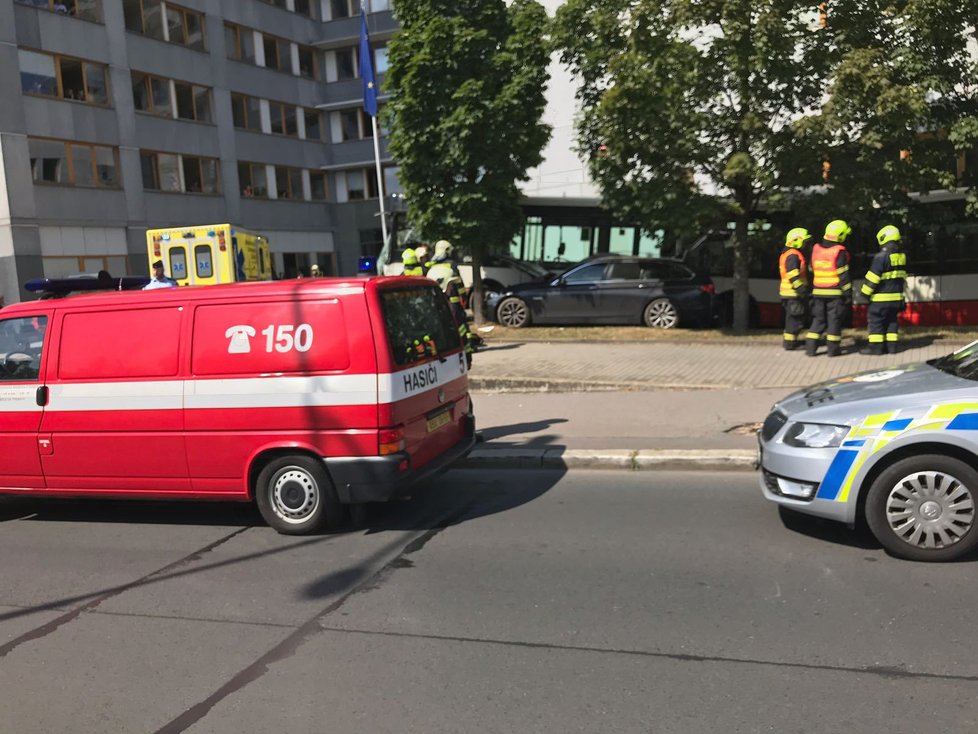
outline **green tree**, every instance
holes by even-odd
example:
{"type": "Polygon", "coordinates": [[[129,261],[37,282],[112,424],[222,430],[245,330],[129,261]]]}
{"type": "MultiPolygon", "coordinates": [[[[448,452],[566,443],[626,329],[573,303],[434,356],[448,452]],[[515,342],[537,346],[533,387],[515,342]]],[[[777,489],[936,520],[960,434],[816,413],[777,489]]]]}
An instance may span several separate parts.
{"type": "Polygon", "coordinates": [[[820,11],[809,0],[571,0],[557,12],[555,38],[563,59],[580,79],[579,143],[606,203],[619,214],[650,229],[692,233],[717,222],[734,222],[734,328],[740,332],[748,326],[749,228],[763,213],[815,194],[811,209],[846,211],[906,198],[907,192],[951,185],[953,153],[974,141],[974,57],[968,55],[966,33],[975,16],[976,0],[891,0],[829,0],[820,11]]]}
{"type": "Polygon", "coordinates": [[[390,43],[386,88],[390,93],[390,151],[400,167],[400,182],[407,201],[409,222],[429,240],[448,239],[473,256],[474,304],[477,322],[482,320],[481,263],[487,252],[507,246],[522,225],[518,182],[527,179],[526,171],[542,162],[542,151],[549,138],[550,128],[542,123],[549,56],[547,37],[549,20],[543,7],[534,0],[518,0],[508,5],[502,0],[396,0],[395,12],[402,29],[390,43]]]}

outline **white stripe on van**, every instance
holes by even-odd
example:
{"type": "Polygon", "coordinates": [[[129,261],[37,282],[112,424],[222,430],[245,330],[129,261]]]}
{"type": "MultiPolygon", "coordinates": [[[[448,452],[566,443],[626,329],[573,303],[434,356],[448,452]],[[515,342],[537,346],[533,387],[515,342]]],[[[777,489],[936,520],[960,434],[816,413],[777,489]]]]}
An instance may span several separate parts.
{"type": "MultiPolygon", "coordinates": [[[[57,412],[133,410],[215,409],[317,407],[387,404],[436,390],[464,375],[467,370],[463,354],[394,373],[281,377],[277,376],[225,379],[142,381],[138,382],[124,381],[52,384],[47,410],[57,412]]],[[[13,386],[0,389],[0,412],[41,411],[36,404],[36,386],[13,386]]]]}

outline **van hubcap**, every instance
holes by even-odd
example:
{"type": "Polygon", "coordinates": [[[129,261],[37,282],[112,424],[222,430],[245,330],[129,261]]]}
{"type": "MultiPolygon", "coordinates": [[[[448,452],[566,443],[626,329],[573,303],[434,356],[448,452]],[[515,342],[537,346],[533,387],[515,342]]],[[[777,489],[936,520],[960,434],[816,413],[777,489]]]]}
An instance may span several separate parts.
{"type": "Polygon", "coordinates": [[[885,509],[887,522],[895,535],[905,542],[918,548],[931,549],[946,548],[960,541],[973,526],[975,519],[975,505],[971,490],[954,477],[942,472],[929,471],[909,475],[896,484],[888,495],[885,509]]]}
{"type": "Polygon", "coordinates": [[[272,497],[272,506],[276,514],[288,523],[299,523],[308,518],[316,509],[319,503],[319,488],[313,477],[304,471],[296,469],[290,469],[281,473],[277,478],[273,486],[272,497]]]}

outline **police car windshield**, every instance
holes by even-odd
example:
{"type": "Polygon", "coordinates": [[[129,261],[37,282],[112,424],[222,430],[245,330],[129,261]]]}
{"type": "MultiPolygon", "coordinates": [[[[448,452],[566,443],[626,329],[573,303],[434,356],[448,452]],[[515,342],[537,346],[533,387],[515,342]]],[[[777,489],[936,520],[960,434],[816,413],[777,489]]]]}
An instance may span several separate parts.
{"type": "Polygon", "coordinates": [[[947,373],[970,380],[978,380],[978,340],[959,350],[928,362],[932,366],[947,373]]]}
{"type": "Polygon", "coordinates": [[[442,293],[435,287],[411,287],[400,289],[383,289],[380,295],[384,320],[391,350],[396,364],[402,366],[437,357],[441,358],[444,353],[461,348],[460,338],[447,301],[442,293]]]}

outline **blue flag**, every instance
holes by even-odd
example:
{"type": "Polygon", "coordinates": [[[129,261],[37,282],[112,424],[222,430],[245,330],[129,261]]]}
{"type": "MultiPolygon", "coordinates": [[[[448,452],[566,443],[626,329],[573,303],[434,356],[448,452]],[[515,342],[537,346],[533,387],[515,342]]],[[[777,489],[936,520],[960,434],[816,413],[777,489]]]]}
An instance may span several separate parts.
{"type": "Polygon", "coordinates": [[[376,78],[374,72],[372,55],[368,36],[365,10],[361,6],[361,24],[359,44],[359,56],[360,76],[362,81],[364,110],[372,117],[376,117],[378,110],[376,78]]]}

